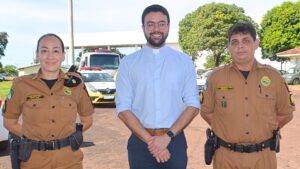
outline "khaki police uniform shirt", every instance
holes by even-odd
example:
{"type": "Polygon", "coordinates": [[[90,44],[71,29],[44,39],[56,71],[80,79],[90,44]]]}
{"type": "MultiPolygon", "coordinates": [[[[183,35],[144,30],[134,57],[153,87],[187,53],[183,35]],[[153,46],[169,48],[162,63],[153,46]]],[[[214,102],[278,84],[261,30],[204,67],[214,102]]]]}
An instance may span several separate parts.
{"type": "Polygon", "coordinates": [[[228,142],[235,143],[257,143],[271,138],[274,129],[278,128],[277,115],[281,115],[292,116],[292,112],[294,111],[294,107],[290,100],[289,90],[284,80],[276,70],[272,67],[260,64],[256,60],[246,80],[236,66],[234,64],[230,64],[216,70],[212,73],[208,79],[207,89],[203,93],[204,98],[201,111],[203,115],[212,114],[212,118],[211,125],[213,130],[217,136],[228,142]]]}
{"type": "MultiPolygon", "coordinates": [[[[40,71],[36,74],[23,76],[15,79],[10,93],[8,96],[3,114],[4,117],[10,119],[18,119],[21,114],[22,116],[22,131],[24,136],[34,140],[43,140],[45,141],[65,138],[70,135],[75,131],[75,124],[78,113],[81,116],[89,116],[94,112],[92,104],[82,82],[78,86],[72,87],[68,87],[64,86],[64,80],[68,77],[61,71],[58,79],[50,90],[45,82],[41,80],[41,76],[40,71]]],[[[68,73],[76,76],[79,77],[79,75],[75,73],[68,73]]]]}

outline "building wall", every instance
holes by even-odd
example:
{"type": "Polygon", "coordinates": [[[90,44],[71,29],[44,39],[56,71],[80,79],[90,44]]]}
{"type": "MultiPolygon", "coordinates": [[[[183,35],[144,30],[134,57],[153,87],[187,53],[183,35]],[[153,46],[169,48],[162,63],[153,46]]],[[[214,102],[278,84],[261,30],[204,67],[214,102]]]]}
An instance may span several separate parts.
{"type": "Polygon", "coordinates": [[[35,66],[30,66],[22,68],[19,69],[18,77],[19,76],[28,75],[33,73],[37,73],[40,67],[40,65],[33,65],[35,66]]]}
{"type": "MultiPolygon", "coordinates": [[[[18,76],[29,75],[35,73],[37,73],[40,67],[40,65],[31,65],[33,66],[24,67],[19,69],[18,76]]],[[[62,68],[61,66],[62,71],[65,72],[69,69],[63,66],[62,68]]]]}

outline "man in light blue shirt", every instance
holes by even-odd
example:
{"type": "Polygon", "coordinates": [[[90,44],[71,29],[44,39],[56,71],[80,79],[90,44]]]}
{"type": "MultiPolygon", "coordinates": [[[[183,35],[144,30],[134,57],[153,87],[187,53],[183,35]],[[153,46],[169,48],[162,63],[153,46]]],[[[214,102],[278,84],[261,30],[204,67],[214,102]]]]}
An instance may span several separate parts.
{"type": "Polygon", "coordinates": [[[132,132],[128,142],[128,156],[130,169],[185,169],[187,165],[187,145],[183,130],[199,112],[200,104],[196,81],[196,75],[193,63],[190,57],[165,45],[165,41],[168,35],[170,21],[168,11],[163,7],[159,5],[151,5],[145,9],[142,15],[142,26],[147,43],[142,49],[134,53],[123,58],[119,67],[116,83],[117,89],[116,104],[118,116],[132,132]]]}

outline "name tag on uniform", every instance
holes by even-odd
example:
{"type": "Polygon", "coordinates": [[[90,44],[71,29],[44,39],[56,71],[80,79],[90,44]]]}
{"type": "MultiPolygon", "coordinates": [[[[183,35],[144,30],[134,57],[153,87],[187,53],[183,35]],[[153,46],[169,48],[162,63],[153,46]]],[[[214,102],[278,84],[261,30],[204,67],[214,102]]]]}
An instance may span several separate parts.
{"type": "Polygon", "coordinates": [[[32,95],[30,95],[26,97],[27,102],[29,100],[39,99],[44,98],[44,95],[36,94],[32,95]]]}
{"type": "Polygon", "coordinates": [[[216,90],[222,91],[226,91],[231,90],[234,88],[231,86],[220,86],[216,88],[218,89],[216,90]]]}

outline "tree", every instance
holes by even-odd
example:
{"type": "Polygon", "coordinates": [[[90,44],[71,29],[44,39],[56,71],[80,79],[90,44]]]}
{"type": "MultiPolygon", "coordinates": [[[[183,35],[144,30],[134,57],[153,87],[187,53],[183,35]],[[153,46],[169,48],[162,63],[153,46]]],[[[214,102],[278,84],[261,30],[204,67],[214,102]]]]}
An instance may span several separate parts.
{"type": "Polygon", "coordinates": [[[292,2],[285,2],[281,5],[273,8],[265,14],[262,20],[261,24],[261,28],[258,33],[259,33],[260,41],[263,57],[272,60],[283,61],[288,59],[286,58],[277,58],[276,53],[286,50],[291,49],[300,45],[300,1],[294,3],[292,2]]]}
{"type": "Polygon", "coordinates": [[[5,56],[4,51],[6,48],[7,42],[8,44],[8,40],[7,37],[8,39],[8,34],[5,32],[0,32],[0,60],[2,56],[5,56]]]}
{"type": "Polygon", "coordinates": [[[209,56],[213,58],[207,58],[215,65],[207,64],[205,66],[217,67],[222,63],[230,61],[228,54],[226,50],[227,46],[227,32],[230,27],[234,24],[240,22],[251,22],[257,27],[257,25],[250,17],[245,15],[243,9],[235,5],[230,5],[222,3],[209,3],[201,6],[195,11],[186,15],[184,19],[180,21],[179,26],[179,44],[183,51],[188,54],[194,59],[199,56],[199,52],[204,51],[208,51],[212,54],[209,56]]]}
{"type": "Polygon", "coordinates": [[[13,65],[8,65],[4,67],[3,70],[4,72],[9,74],[12,75],[17,75],[18,74],[17,67],[13,65]]]}

